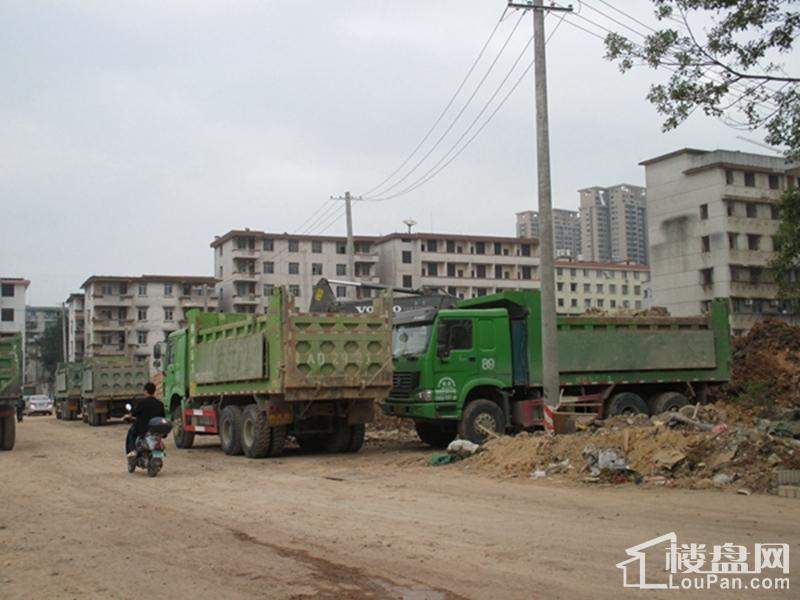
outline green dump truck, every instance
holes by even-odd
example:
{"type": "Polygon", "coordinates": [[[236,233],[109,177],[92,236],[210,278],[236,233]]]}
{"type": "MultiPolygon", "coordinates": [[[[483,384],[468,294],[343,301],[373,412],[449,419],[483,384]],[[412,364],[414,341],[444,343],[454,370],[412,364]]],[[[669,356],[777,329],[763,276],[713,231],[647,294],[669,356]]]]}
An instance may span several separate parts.
{"type": "Polygon", "coordinates": [[[0,338],[0,450],[10,450],[14,448],[16,432],[16,407],[22,396],[22,339],[20,334],[0,338]]]}
{"type": "Polygon", "coordinates": [[[58,419],[69,420],[76,420],[80,414],[83,377],[83,362],[70,362],[68,363],[59,363],[56,370],[55,379],[54,411],[58,419]]]}
{"type": "Polygon", "coordinates": [[[125,405],[129,403],[135,405],[144,395],[143,387],[150,377],[148,363],[136,363],[129,357],[108,356],[88,358],[84,361],[82,367],[81,398],[80,409],[83,421],[92,426],[104,426],[109,418],[121,418],[126,412],[125,405]]]}
{"type": "Polygon", "coordinates": [[[190,311],[187,317],[188,328],[171,333],[165,347],[157,351],[157,358],[164,357],[163,400],[173,424],[174,440],[179,448],[190,448],[196,435],[219,435],[223,451],[228,455],[244,454],[251,459],[281,455],[288,436],[294,437],[302,448],[314,451],[353,452],[360,450],[364,440],[365,424],[373,419],[375,402],[386,400],[392,383],[390,302],[384,296],[375,300],[372,312],[363,314],[297,313],[284,289],[280,288],[270,297],[267,315],[190,311]]]}
{"type": "MultiPolygon", "coordinates": [[[[491,432],[500,433],[534,428],[543,425],[541,303],[539,291],[510,291],[459,302],[455,309],[430,309],[398,314],[395,319],[393,337],[394,370],[393,389],[382,408],[385,414],[414,420],[419,437],[430,445],[441,448],[457,436],[479,443],[491,432]]],[[[729,379],[731,353],[727,301],[714,300],[709,315],[687,318],[590,315],[558,318],[558,361],[562,397],[556,413],[594,413],[599,417],[621,414],[655,414],[676,409],[692,401],[704,401],[708,385],[721,384],[729,379]]]]}

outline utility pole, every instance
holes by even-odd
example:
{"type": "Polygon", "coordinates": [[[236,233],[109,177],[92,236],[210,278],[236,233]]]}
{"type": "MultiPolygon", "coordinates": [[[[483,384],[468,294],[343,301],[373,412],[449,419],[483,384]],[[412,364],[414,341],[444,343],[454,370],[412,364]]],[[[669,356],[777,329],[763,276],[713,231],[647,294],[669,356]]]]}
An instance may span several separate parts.
{"type": "Polygon", "coordinates": [[[545,403],[543,408],[545,428],[549,434],[554,434],[553,413],[560,400],[560,385],[558,362],[554,253],[550,167],[549,134],[544,23],[545,11],[572,11],[571,7],[544,6],[543,0],[533,0],[523,3],[509,2],[508,6],[516,9],[531,10],[533,17],[536,131],[537,146],[538,201],[540,228],[541,327],[542,331],[542,379],[545,403]]]}
{"type": "Polygon", "coordinates": [[[68,362],[68,326],[67,322],[68,318],[68,309],[67,304],[65,301],[62,305],[61,315],[62,325],[62,362],[68,362]]]}
{"type": "Polygon", "coordinates": [[[352,200],[361,201],[362,197],[352,197],[349,191],[342,197],[331,197],[331,199],[345,202],[346,218],[346,248],[348,275],[355,282],[355,258],[353,232],[352,219],[352,200]]]}

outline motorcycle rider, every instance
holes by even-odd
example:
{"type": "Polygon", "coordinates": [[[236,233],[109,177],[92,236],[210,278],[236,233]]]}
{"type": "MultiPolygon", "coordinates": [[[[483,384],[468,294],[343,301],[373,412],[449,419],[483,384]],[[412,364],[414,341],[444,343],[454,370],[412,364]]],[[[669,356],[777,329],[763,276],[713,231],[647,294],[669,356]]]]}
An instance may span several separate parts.
{"type": "Polygon", "coordinates": [[[135,447],[137,437],[143,436],[147,431],[149,420],[155,417],[164,417],[165,415],[163,403],[155,397],[156,387],[152,382],[147,382],[144,386],[146,397],[138,402],[131,411],[131,416],[126,420],[133,420],[126,437],[126,453],[128,458],[136,458],[137,454],[135,447]]]}

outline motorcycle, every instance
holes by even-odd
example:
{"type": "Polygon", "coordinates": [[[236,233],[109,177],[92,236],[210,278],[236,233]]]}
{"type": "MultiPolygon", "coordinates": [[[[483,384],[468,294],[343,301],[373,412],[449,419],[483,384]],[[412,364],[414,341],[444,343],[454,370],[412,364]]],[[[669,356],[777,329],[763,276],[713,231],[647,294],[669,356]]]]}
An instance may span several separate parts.
{"type": "MultiPolygon", "coordinates": [[[[137,437],[135,444],[136,458],[128,457],[128,472],[133,473],[137,467],[147,471],[148,477],[156,477],[162,468],[165,455],[165,449],[164,438],[168,436],[172,428],[171,422],[162,417],[155,417],[149,420],[147,430],[144,436],[137,437]]],[[[129,411],[133,408],[128,403],[125,408],[129,411]]]]}

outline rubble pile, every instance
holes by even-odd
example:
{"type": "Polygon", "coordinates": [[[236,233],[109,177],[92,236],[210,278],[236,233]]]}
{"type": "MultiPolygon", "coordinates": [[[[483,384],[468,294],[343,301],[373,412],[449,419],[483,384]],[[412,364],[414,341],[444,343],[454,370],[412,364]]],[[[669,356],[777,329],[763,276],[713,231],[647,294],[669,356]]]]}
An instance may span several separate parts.
{"type": "Polygon", "coordinates": [[[504,437],[487,442],[478,453],[460,463],[460,468],[499,477],[564,478],[591,484],[632,482],[649,486],[664,486],[699,489],[718,488],[745,494],[774,491],[777,470],[800,468],[800,410],[789,410],[776,414],[776,420],[754,418],[738,406],[721,404],[699,407],[686,407],[679,413],[668,413],[651,417],[639,416],[634,418],[616,417],[603,421],[590,420],[578,424],[580,430],[573,434],[550,437],[540,432],[504,437]]]}
{"type": "Polygon", "coordinates": [[[777,407],[800,407],[800,327],[790,325],[779,319],[765,319],[756,324],[746,335],[733,339],[733,371],[730,383],[722,388],[720,396],[731,401],[735,400],[748,406],[764,408],[777,407]]]}

